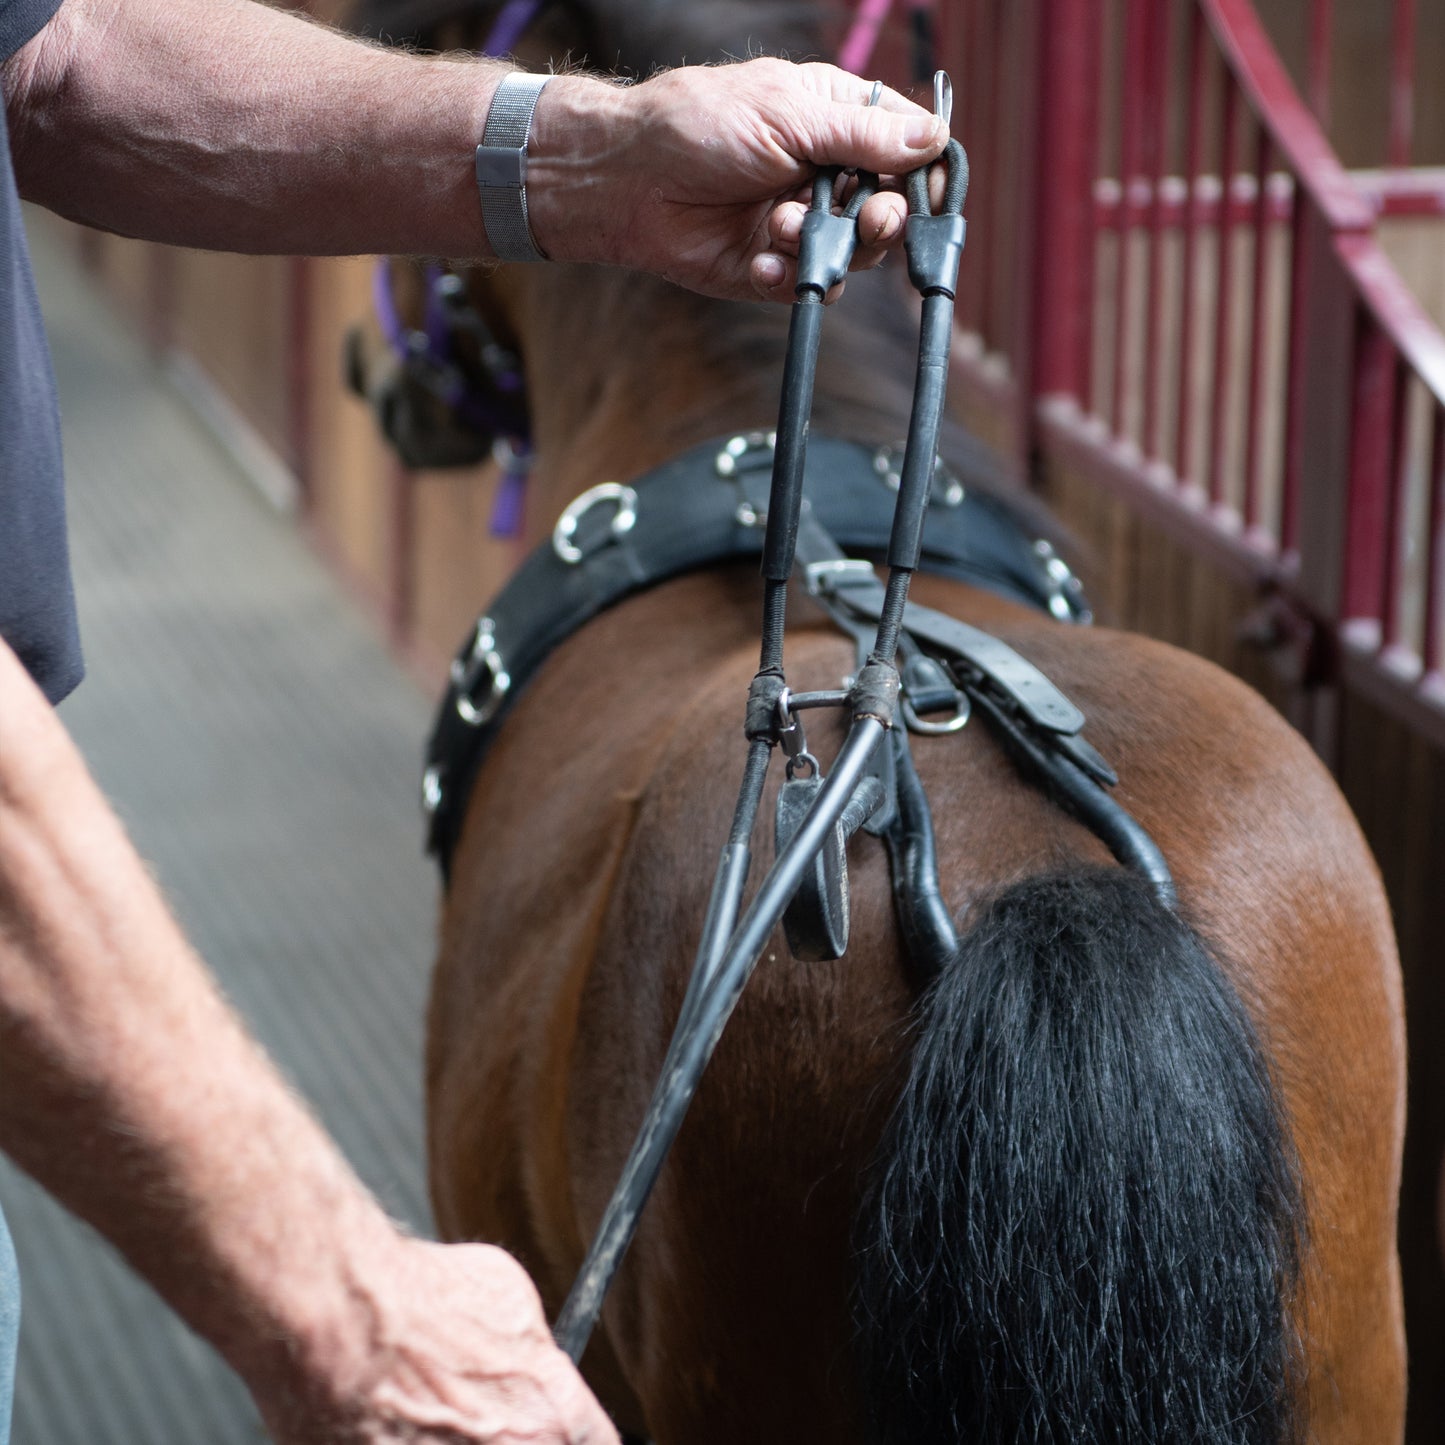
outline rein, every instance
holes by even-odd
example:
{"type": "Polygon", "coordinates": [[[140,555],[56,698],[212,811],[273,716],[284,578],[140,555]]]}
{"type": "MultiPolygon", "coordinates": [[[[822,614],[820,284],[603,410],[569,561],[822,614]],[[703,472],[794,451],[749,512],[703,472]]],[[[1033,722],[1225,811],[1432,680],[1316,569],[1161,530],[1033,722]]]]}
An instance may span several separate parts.
{"type": "MultiPolygon", "coordinates": [[[[965,624],[908,604],[908,589],[920,561],[950,354],[955,288],[964,240],[968,165],[962,147],[951,139],[941,161],[947,174],[942,212],[931,213],[927,166],[906,178],[910,214],[904,239],[910,280],[923,299],[914,397],[887,554],[889,581],[879,584],[869,563],[850,560],[804,509],[803,480],[824,297],[846,274],[857,239],[856,216],[878,179],[860,171],[853,194],[835,214],[841,174],[836,166],[819,172],[803,227],[775,443],[763,549],[764,598],[760,664],[749,692],[744,729],[749,746],[731,828],[720,857],[689,985],[649,1109],[577,1278],[553,1329],[559,1347],[580,1363],[603,1302],[710,1057],[772,933],[802,888],[844,925],[831,947],[846,946],[846,836],[887,805],[886,790],[877,780],[880,745],[893,729],[903,683],[898,665],[930,650],[945,660],[945,676],[1012,738],[1086,822],[1108,821],[1116,833],[1104,835],[1122,861],[1146,873],[1164,900],[1173,902],[1172,882],[1156,846],[1117,805],[1089,808],[1115,775],[1080,737],[1084,715],[1017,653],[965,624]],[[843,690],[794,696],[783,669],[787,588],[798,561],[811,590],[854,636],[872,627],[857,673],[843,690]],[[756,817],[775,748],[787,757],[777,824],[777,855],[746,910],[742,908],[756,817]],[[844,707],[851,717],[847,735],[827,775],[807,746],[802,713],[817,707],[844,707]]],[[[935,111],[946,119],[952,92],[942,71],[935,75],[935,111]]],[[[956,942],[952,921],[935,898],[940,947],[956,942]]]]}

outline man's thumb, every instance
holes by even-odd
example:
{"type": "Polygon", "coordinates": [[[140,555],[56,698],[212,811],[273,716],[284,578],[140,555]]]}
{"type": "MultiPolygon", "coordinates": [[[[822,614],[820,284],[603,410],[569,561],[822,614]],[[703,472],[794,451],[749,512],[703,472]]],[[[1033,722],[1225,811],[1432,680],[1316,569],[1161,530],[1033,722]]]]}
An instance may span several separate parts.
{"type": "Polygon", "coordinates": [[[840,164],[892,175],[904,174],[934,159],[943,149],[950,133],[942,120],[921,111],[912,114],[829,101],[817,141],[819,153],[809,158],[818,164],[840,164]]]}

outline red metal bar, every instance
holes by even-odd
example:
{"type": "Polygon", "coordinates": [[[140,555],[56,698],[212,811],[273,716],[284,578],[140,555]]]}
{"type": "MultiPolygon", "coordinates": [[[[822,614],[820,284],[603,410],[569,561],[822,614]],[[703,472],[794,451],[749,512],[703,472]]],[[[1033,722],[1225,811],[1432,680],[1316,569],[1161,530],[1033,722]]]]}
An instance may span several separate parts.
{"type": "Polygon", "coordinates": [[[1162,345],[1162,320],[1163,184],[1169,111],[1167,88],[1170,42],[1169,8],[1158,5],[1147,6],[1146,75],[1149,95],[1145,106],[1147,117],[1143,164],[1151,185],[1145,338],[1143,355],[1144,401],[1140,439],[1145,456],[1160,457],[1163,451],[1160,395],[1164,380],[1162,345]]]}
{"type": "MultiPolygon", "coordinates": [[[[1160,186],[1143,179],[1137,181],[1127,201],[1121,196],[1113,179],[1105,179],[1096,183],[1093,202],[1096,229],[1105,231],[1151,224],[1157,207],[1160,224],[1165,231],[1182,227],[1187,222],[1189,197],[1175,178],[1165,177],[1160,186]]],[[[1237,177],[1233,195],[1228,200],[1234,224],[1251,224],[1255,215],[1257,200],[1252,191],[1252,176],[1237,177]],[[1240,182],[1251,182],[1248,188],[1240,182]]],[[[1225,198],[1211,194],[1199,197],[1198,221],[1206,228],[1216,225],[1226,203],[1225,198]]],[[[1271,193],[1268,199],[1271,221],[1282,222],[1289,219],[1291,210],[1284,196],[1271,193]]],[[[1418,204],[1422,208],[1426,203],[1423,196],[1418,204]]]]}
{"type": "Polygon", "coordinates": [[[1304,321],[1310,282],[1307,233],[1309,199],[1295,182],[1291,197],[1290,283],[1283,480],[1279,529],[1281,552],[1287,555],[1298,553],[1299,527],[1302,480],[1303,428],[1305,389],[1309,382],[1304,321]]]}
{"type": "Polygon", "coordinates": [[[1357,295],[1396,350],[1407,360],[1413,371],[1438,402],[1445,404],[1445,338],[1371,235],[1336,234],[1333,245],[1346,268],[1357,295]]]}
{"type": "Polygon", "coordinates": [[[1022,273],[1025,324],[1020,372],[1021,403],[1032,411],[1035,398],[1057,392],[1081,397],[1082,363],[1090,333],[1093,298],[1091,194],[1097,167],[1100,0],[1037,0],[1035,41],[1039,63],[1032,148],[1021,157],[1036,189],[1029,224],[1037,241],[1022,273]]]}
{"type": "Polygon", "coordinates": [[[997,168],[1001,150],[1000,136],[1004,121],[1004,108],[999,104],[998,41],[994,0],[976,0],[976,20],[971,32],[976,46],[974,75],[977,97],[976,117],[983,170],[993,175],[981,175],[975,213],[982,212],[975,230],[981,232],[979,252],[974,258],[978,283],[977,327],[988,348],[996,348],[999,341],[991,312],[991,301],[1000,288],[995,258],[1001,238],[997,235],[999,212],[998,197],[1003,180],[997,168]]]}
{"type": "Polygon", "coordinates": [[[1388,165],[1402,169],[1409,165],[1413,127],[1414,103],[1414,70],[1416,35],[1416,0],[1395,0],[1390,83],[1390,117],[1388,151],[1388,165]]]}
{"type": "Polygon", "coordinates": [[[1187,215],[1182,259],[1179,379],[1174,470],[1181,483],[1190,477],[1194,426],[1193,383],[1194,320],[1200,202],[1199,189],[1205,98],[1205,75],[1208,56],[1203,12],[1195,7],[1192,12],[1189,36],[1189,100],[1185,163],[1185,179],[1187,215]]]}
{"type": "MultiPolygon", "coordinates": [[[[1076,254],[1079,271],[1079,298],[1080,312],[1076,329],[1076,394],[1087,408],[1091,399],[1094,382],[1094,343],[1095,319],[1094,294],[1097,283],[1097,254],[1098,228],[1096,224],[1086,223],[1080,226],[1076,244],[1076,254]]],[[[1091,156],[1081,167],[1076,183],[1089,186],[1097,183],[1102,164],[1099,153],[1101,129],[1097,98],[1090,103],[1087,113],[1080,115],[1080,123],[1087,125],[1091,156]]],[[[1103,53],[1101,7],[1096,1],[1093,7],[1094,25],[1085,53],[1076,61],[1082,71],[1085,67],[1097,84],[1103,53]]]]}
{"type": "MultiPolygon", "coordinates": [[[[956,60],[962,81],[962,130],[955,123],[955,132],[970,150],[981,145],[986,112],[980,102],[984,67],[980,60],[977,38],[980,27],[979,16],[984,0],[958,6],[942,6],[938,19],[942,29],[941,40],[951,39],[951,21],[960,27],[961,54],[953,58],[946,49],[944,55],[956,60]]],[[[973,235],[968,264],[961,268],[957,322],[962,328],[984,334],[983,299],[987,294],[986,265],[990,228],[985,219],[989,187],[977,186],[971,210],[973,235]]]]}
{"type": "Polygon", "coordinates": [[[1394,395],[1398,360],[1387,336],[1367,313],[1360,311],[1357,321],[1351,405],[1350,481],[1346,509],[1346,538],[1341,595],[1341,620],[1379,619],[1384,581],[1386,548],[1386,523],[1393,443],[1394,395]]]}
{"type": "Polygon", "coordinates": [[[1422,658],[1426,674],[1445,674],[1445,631],[1441,615],[1445,608],[1445,408],[1437,403],[1431,409],[1430,492],[1426,566],[1425,613],[1422,649],[1422,658]]]}
{"type": "Polygon", "coordinates": [[[1385,217],[1407,217],[1436,218],[1445,217],[1445,167],[1413,166],[1405,170],[1389,169],[1351,171],[1352,178],[1378,215],[1385,217]]]}
{"type": "Polygon", "coordinates": [[[1270,308],[1271,251],[1268,179],[1272,153],[1270,138],[1264,126],[1257,123],[1255,169],[1257,190],[1254,220],[1252,306],[1248,392],[1243,519],[1247,531],[1260,526],[1260,484],[1264,395],[1268,377],[1265,361],[1268,313],[1270,308]]]}
{"type": "Polygon", "coordinates": [[[1330,59],[1332,16],[1332,0],[1313,0],[1310,12],[1307,79],[1310,106],[1320,126],[1324,128],[1328,126],[1330,81],[1330,59]]]}
{"type": "Polygon", "coordinates": [[[1256,13],[1252,0],[1195,0],[1204,11],[1226,61],[1256,116],[1262,116],[1287,167],[1303,185],[1335,232],[1367,231],[1373,223],[1373,213],[1336,157],[1322,131],[1300,99],[1256,13]]]}
{"type": "MultiPolygon", "coordinates": [[[[1144,33],[1149,0],[1124,0],[1123,72],[1121,77],[1119,179],[1122,194],[1127,197],[1138,176],[1145,123],[1145,74],[1147,67],[1144,33]]],[[[1127,373],[1130,356],[1130,326],[1132,266],[1132,232],[1120,230],[1116,244],[1114,340],[1111,404],[1111,429],[1116,437],[1124,434],[1127,373]]]]}
{"type": "Polygon", "coordinates": [[[1403,358],[1397,358],[1392,383],[1393,392],[1390,427],[1388,463],[1386,473],[1387,493],[1382,568],[1383,593],[1379,601],[1382,643],[1388,647],[1399,647],[1402,641],[1403,539],[1404,512],[1407,494],[1410,453],[1408,430],[1411,373],[1403,358]]]}
{"type": "MultiPolygon", "coordinates": [[[[1213,343],[1214,353],[1213,383],[1211,403],[1211,448],[1208,490],[1210,501],[1217,506],[1225,502],[1225,469],[1228,458],[1229,389],[1233,270],[1233,220],[1230,205],[1223,206],[1217,231],[1216,308],[1213,343]]],[[[1226,66],[1222,91],[1223,125],[1219,162],[1220,184],[1226,197],[1231,193],[1233,183],[1240,103],[1239,91],[1231,70],[1226,66]]]]}

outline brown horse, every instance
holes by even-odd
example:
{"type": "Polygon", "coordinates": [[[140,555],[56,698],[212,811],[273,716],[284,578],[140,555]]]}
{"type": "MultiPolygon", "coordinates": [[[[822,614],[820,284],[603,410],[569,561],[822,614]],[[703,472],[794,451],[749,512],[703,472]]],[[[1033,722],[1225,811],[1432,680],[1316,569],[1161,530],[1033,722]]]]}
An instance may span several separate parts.
{"type": "MultiPolygon", "coordinates": [[[[913,748],[934,811],[943,894],[964,935],[957,957],[922,991],[902,957],[882,845],[861,832],[851,843],[853,939],[839,962],[800,963],[775,935],[724,1037],[645,1213],[584,1366],[622,1430],[669,1445],[883,1441],[1397,1441],[1404,1426],[1403,1332],[1394,1230],[1403,1122],[1403,1036],[1398,962],[1378,872],[1337,788],[1308,748],[1258,696],[1210,664],[1134,635],[1065,623],[979,588],[923,576],[918,600],[993,632],[1039,666],[1088,713],[1088,736],[1120,773],[1119,799],[1152,834],[1174,871],[1181,907],[1171,914],[1078,822],[1022,777],[982,721],[913,748]]],[[[496,1240],[517,1252],[555,1313],[571,1284],[646,1107],[680,1005],[742,766],[741,706],[756,664],[760,590],[754,566],[732,564],[684,576],[615,605],[554,651],[518,701],[474,784],[446,895],[427,1046],[430,1172],[437,1221],[447,1238],[496,1240]]],[[[603,480],[631,480],[705,438],[769,425],[776,411],[785,314],[707,302],[620,272],[536,266],[471,278],[473,300],[524,361],[536,458],[526,511],[538,542],[570,499],[603,480]]],[[[820,49],[797,9],[576,0],[518,47],[533,67],[568,52],[632,69],[754,47],[820,49]]],[[[886,274],[853,280],[825,324],[813,432],[887,443],[905,430],[911,315],[886,274]]],[[[851,643],[804,607],[789,636],[792,687],[833,688],[854,667],[851,643]]],[[[422,31],[428,44],[476,45],[491,16],[490,7],[422,31]]],[[[952,465],[972,488],[991,485],[981,450],[954,437],[952,465]]],[[[817,724],[813,746],[826,760],[842,733],[817,724]]]]}

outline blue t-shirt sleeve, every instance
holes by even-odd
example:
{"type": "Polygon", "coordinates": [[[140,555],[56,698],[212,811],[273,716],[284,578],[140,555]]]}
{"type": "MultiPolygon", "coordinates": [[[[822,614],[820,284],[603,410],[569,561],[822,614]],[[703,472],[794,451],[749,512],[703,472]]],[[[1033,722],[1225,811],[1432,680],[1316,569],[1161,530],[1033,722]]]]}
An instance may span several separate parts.
{"type": "Polygon", "coordinates": [[[39,31],[58,9],[62,0],[0,0],[0,61],[9,58],[39,31]]]}

